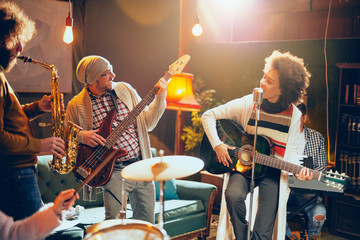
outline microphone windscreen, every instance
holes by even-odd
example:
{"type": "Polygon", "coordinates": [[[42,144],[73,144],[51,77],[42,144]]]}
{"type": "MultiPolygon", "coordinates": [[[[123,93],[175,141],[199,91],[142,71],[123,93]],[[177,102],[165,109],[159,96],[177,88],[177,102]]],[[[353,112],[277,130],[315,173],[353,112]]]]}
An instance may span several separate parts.
{"type": "Polygon", "coordinates": [[[263,99],[263,90],[260,88],[254,88],[253,93],[253,100],[254,104],[260,105],[262,103],[263,99]]]}

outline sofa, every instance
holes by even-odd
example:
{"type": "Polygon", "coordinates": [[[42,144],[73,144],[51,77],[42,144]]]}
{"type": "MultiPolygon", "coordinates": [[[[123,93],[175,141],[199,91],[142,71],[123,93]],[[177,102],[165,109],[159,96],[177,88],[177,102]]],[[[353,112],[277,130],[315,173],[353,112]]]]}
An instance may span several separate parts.
{"type": "MultiPolygon", "coordinates": [[[[209,234],[213,204],[217,190],[215,186],[211,184],[186,180],[178,180],[172,179],[164,183],[164,228],[167,234],[173,239],[193,239],[191,238],[205,239],[209,234]]],[[[46,240],[63,239],[82,239],[86,234],[87,228],[97,223],[103,222],[105,215],[102,194],[97,194],[97,200],[90,202],[82,200],[82,190],[79,191],[80,199],[76,201],[74,208],[75,216],[70,216],[59,229],[50,235],[46,240]],[[76,215],[77,211],[80,214],[76,215]]],[[[52,160],[52,155],[38,156],[37,170],[39,187],[44,203],[52,202],[60,191],[71,188],[75,188],[80,184],[73,175],[72,173],[62,175],[55,172],[51,172],[48,167],[48,162],[52,160]]],[[[157,225],[160,203],[157,199],[155,210],[155,223],[157,225]]],[[[131,204],[127,204],[126,218],[132,219],[131,204]]],[[[159,184],[155,182],[156,192],[159,196],[159,184]]]]}

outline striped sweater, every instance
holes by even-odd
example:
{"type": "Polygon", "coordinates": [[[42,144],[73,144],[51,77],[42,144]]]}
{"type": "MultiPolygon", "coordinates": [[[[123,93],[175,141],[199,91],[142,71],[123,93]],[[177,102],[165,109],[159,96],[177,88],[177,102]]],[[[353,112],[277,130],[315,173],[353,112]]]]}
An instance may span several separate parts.
{"type": "MultiPolygon", "coordinates": [[[[202,121],[204,129],[213,148],[223,143],[217,134],[216,127],[216,119],[232,119],[238,121],[244,128],[247,125],[251,116],[254,104],[253,103],[253,95],[248,95],[241,98],[235,99],[225,104],[209,110],[204,113],[202,117],[202,121]]],[[[282,171],[280,179],[279,197],[279,201],[277,217],[274,228],[274,234],[273,239],[281,240],[285,239],[286,207],[289,192],[288,183],[288,176],[287,172],[282,171]]],[[[284,161],[296,163],[298,156],[298,145],[300,133],[300,122],[301,112],[292,104],[292,116],[288,135],[287,146],[284,156],[284,161]]],[[[230,234],[231,224],[229,214],[226,213],[226,203],[223,193],[221,204],[221,209],[219,218],[218,233],[219,239],[232,239],[226,237],[230,234]]],[[[224,180],[223,191],[227,186],[227,180],[229,174],[225,174],[224,180]]],[[[254,198],[254,202],[257,202],[256,198],[254,198]]]]}
{"type": "MultiPolygon", "coordinates": [[[[275,153],[275,157],[282,159],[284,158],[285,151],[288,138],[288,134],[290,126],[293,109],[293,105],[280,113],[272,114],[273,113],[268,113],[260,109],[260,115],[258,123],[258,129],[257,131],[258,135],[263,135],[268,137],[272,141],[275,153]]],[[[247,132],[251,134],[255,134],[255,111],[253,111],[246,128],[247,132]]]]}

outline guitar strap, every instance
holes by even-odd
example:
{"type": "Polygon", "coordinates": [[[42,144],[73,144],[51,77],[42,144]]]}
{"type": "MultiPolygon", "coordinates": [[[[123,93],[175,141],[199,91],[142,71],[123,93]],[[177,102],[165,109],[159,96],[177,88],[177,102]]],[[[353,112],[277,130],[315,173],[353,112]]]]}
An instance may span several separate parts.
{"type": "Polygon", "coordinates": [[[117,97],[115,92],[114,89],[110,91],[111,100],[112,100],[114,107],[115,108],[118,113],[119,111],[119,106],[117,104],[117,97]]]}

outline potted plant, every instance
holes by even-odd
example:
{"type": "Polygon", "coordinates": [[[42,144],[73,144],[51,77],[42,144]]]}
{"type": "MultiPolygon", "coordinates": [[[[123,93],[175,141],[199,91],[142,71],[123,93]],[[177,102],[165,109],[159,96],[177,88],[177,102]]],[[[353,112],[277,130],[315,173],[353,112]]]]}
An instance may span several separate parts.
{"type": "Polygon", "coordinates": [[[204,80],[198,77],[194,80],[193,87],[194,96],[201,106],[200,112],[193,111],[191,115],[191,125],[185,126],[182,130],[181,138],[184,143],[184,150],[185,154],[194,156],[199,157],[200,155],[200,145],[204,132],[201,119],[201,115],[207,110],[211,108],[215,107],[223,103],[225,101],[219,101],[216,97],[216,91],[213,89],[206,89],[206,85],[204,80]]]}

